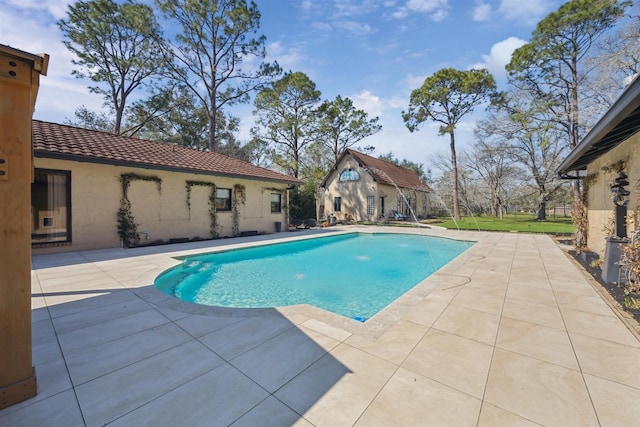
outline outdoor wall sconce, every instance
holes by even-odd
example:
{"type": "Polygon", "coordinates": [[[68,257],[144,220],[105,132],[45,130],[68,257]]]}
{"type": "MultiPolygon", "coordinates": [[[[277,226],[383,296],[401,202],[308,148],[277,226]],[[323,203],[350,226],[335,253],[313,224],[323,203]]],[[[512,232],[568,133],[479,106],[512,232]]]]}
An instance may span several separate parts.
{"type": "Polygon", "coordinates": [[[620,238],[627,238],[626,221],[628,198],[630,192],[625,188],[629,183],[627,175],[620,171],[620,175],[615,180],[615,184],[610,187],[613,194],[613,200],[615,207],[616,229],[616,236],[620,238]]]}

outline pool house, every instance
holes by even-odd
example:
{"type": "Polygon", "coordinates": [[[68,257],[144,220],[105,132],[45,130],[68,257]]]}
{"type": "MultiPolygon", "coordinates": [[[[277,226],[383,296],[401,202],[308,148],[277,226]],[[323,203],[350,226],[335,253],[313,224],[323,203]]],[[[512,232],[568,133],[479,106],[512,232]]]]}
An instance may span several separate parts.
{"type": "Polygon", "coordinates": [[[301,183],[299,179],[216,153],[53,123],[34,120],[32,125],[35,168],[31,200],[31,241],[34,253],[57,252],[199,240],[213,238],[278,232],[287,222],[288,189],[301,183]]]}

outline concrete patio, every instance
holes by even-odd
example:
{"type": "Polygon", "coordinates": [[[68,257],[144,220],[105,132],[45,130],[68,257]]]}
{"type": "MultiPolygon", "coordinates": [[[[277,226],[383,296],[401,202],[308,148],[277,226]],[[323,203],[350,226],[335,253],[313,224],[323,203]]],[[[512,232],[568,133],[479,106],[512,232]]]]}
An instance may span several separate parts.
{"type": "Polygon", "coordinates": [[[32,274],[33,357],[37,372],[38,396],[0,411],[1,426],[284,426],[599,426],[631,426],[640,424],[640,341],[634,324],[620,316],[588,276],[548,236],[512,233],[489,233],[389,228],[351,227],[347,230],[410,232],[474,240],[475,245],[367,322],[361,323],[305,305],[272,309],[224,309],[188,304],[162,294],[153,287],[153,279],[164,270],[179,263],[174,256],[212,251],[219,247],[240,247],[266,241],[296,239],[329,232],[317,230],[134,249],[117,249],[34,256],[32,274]]]}

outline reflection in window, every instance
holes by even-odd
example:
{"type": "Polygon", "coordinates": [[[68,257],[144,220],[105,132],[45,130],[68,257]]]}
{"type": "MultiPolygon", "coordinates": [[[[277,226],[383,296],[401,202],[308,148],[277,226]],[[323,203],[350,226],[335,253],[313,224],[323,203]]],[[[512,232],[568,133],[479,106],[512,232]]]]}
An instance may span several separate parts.
{"type": "Polygon", "coordinates": [[[217,188],[216,191],[215,201],[215,205],[216,211],[231,211],[231,189],[217,188]]]}
{"type": "Polygon", "coordinates": [[[341,210],[341,197],[334,197],[334,212],[340,212],[341,210]]]}
{"type": "Polygon", "coordinates": [[[367,196],[367,215],[374,215],[375,211],[375,196],[367,196]]]}
{"type": "Polygon", "coordinates": [[[340,175],[339,181],[341,182],[348,181],[357,181],[361,178],[358,172],[352,169],[344,169],[340,175]]]}
{"type": "Polygon", "coordinates": [[[31,217],[32,228],[31,239],[32,243],[65,242],[71,242],[70,226],[71,222],[70,195],[70,171],[36,169],[31,189],[31,217]]]}
{"type": "Polygon", "coordinates": [[[281,211],[281,205],[282,207],[281,199],[282,195],[279,193],[271,193],[271,212],[274,213],[280,213],[281,211]]]}

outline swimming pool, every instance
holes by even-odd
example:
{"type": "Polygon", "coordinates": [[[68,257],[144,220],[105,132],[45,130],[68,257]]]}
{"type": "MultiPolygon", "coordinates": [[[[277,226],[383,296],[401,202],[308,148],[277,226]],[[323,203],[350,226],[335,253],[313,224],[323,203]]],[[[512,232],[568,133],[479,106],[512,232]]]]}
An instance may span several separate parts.
{"type": "Polygon", "coordinates": [[[350,233],[341,235],[308,239],[186,257],[180,265],[166,271],[156,278],[155,286],[162,291],[185,301],[213,306],[254,308],[309,304],[348,317],[363,321],[369,318],[471,246],[473,242],[411,234],[363,233],[350,233]]]}

